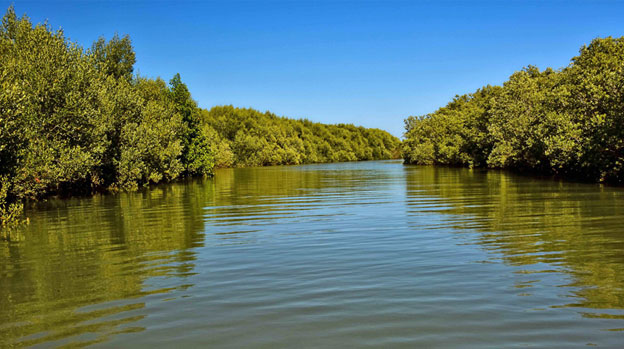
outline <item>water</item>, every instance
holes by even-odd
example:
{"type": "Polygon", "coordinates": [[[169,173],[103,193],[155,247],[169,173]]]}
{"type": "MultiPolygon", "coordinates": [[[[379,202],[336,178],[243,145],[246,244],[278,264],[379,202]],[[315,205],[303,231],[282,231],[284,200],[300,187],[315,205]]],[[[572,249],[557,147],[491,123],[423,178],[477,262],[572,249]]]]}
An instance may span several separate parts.
{"type": "Polygon", "coordinates": [[[396,161],[218,170],[215,178],[165,185],[137,193],[49,201],[28,212],[32,223],[8,242],[0,242],[0,346],[189,347],[263,348],[374,347],[552,347],[624,347],[624,189],[516,176],[495,171],[405,166],[396,161]]]}

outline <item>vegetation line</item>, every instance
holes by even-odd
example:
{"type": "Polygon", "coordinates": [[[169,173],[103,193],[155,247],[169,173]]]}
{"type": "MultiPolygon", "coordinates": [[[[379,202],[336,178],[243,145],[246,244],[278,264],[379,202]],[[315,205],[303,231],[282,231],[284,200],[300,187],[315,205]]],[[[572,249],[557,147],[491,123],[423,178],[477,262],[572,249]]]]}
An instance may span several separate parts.
{"type": "Polygon", "coordinates": [[[135,55],[129,37],[114,36],[111,40],[99,39],[87,50],[67,40],[61,30],[54,31],[46,24],[33,26],[28,16],[17,17],[11,6],[3,18],[0,33],[0,227],[11,226],[20,220],[25,200],[38,200],[53,194],[88,194],[98,191],[132,190],[147,184],[173,180],[181,176],[212,175],[214,167],[290,164],[398,158],[400,141],[385,131],[344,124],[329,125],[280,117],[268,112],[222,106],[206,110],[199,108],[178,73],[167,84],[161,79],[150,79],[133,74],[135,55]]]}
{"type": "Polygon", "coordinates": [[[403,154],[406,164],[436,164],[498,168],[575,178],[589,181],[622,184],[624,180],[624,37],[594,39],[590,45],[581,47],[579,56],[572,58],[570,65],[560,70],[547,69],[543,71],[531,66],[513,74],[502,86],[486,86],[473,93],[456,97],[447,105],[430,114],[407,118],[403,154]]]}

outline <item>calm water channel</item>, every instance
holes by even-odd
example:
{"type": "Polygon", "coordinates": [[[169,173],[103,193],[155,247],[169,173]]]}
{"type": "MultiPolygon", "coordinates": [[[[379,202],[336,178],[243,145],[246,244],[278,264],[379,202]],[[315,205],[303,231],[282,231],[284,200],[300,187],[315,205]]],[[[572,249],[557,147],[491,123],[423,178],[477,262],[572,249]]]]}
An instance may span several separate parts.
{"type": "Polygon", "coordinates": [[[624,347],[624,189],[524,177],[493,171],[405,166],[399,161],[369,162],[218,170],[215,178],[166,185],[135,193],[50,201],[29,212],[31,223],[9,242],[0,240],[0,347],[23,346],[165,347],[290,348],[347,347],[552,347],[624,347]]]}

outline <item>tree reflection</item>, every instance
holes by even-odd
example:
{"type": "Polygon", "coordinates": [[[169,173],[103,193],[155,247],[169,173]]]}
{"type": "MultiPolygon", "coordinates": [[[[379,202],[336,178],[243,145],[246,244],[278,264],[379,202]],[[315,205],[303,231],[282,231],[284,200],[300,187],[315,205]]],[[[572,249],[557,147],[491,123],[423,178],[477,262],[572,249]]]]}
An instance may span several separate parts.
{"type": "MultiPolygon", "coordinates": [[[[409,212],[432,210],[449,216],[447,225],[457,231],[478,231],[477,241],[488,250],[502,254],[503,261],[511,265],[524,267],[546,263],[554,270],[567,273],[573,277],[573,283],[559,286],[572,287],[573,302],[565,306],[595,309],[624,309],[624,259],[622,253],[624,238],[621,229],[621,223],[624,218],[624,191],[620,188],[615,188],[513,175],[504,172],[421,166],[405,166],[409,212]],[[430,208],[423,208],[428,202],[430,208]]],[[[584,315],[612,318],[619,315],[585,313],[584,315]]]]}
{"type": "Polygon", "coordinates": [[[146,316],[145,303],[140,299],[148,294],[182,291],[191,285],[184,284],[184,278],[194,273],[195,248],[203,245],[203,216],[205,203],[212,199],[214,183],[210,180],[205,180],[157,187],[140,192],[100,196],[84,199],[56,200],[40,205],[30,212],[31,223],[19,233],[26,238],[18,242],[3,242],[0,246],[0,324],[0,342],[4,345],[32,345],[45,342],[84,344],[100,342],[117,333],[142,331],[142,326],[133,324],[146,316]],[[173,287],[159,284],[158,278],[162,276],[172,276],[180,278],[173,287]]]}

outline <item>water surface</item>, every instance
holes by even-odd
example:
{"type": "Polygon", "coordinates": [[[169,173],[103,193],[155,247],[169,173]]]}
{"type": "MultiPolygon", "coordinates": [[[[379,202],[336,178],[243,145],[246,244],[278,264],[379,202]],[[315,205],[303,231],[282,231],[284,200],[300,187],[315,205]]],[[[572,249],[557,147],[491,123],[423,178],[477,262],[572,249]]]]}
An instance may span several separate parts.
{"type": "Polygon", "coordinates": [[[624,195],[623,189],[526,177],[493,171],[407,166],[398,161],[368,162],[219,170],[214,178],[165,185],[138,192],[45,202],[29,212],[31,223],[8,241],[0,241],[0,347],[23,346],[165,347],[282,348],[353,347],[587,347],[621,347],[624,343],[624,195]]]}

